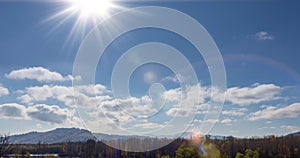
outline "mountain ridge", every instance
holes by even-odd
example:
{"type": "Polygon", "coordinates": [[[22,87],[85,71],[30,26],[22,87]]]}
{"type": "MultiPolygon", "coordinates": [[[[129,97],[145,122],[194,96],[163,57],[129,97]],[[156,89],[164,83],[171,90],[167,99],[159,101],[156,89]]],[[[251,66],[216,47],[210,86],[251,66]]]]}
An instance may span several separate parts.
{"type": "MultiPolygon", "coordinates": [[[[34,144],[43,143],[52,144],[56,143],[73,142],[82,142],[86,141],[90,139],[96,140],[97,139],[103,141],[120,140],[124,140],[134,138],[142,139],[143,138],[174,138],[174,135],[173,137],[169,136],[150,136],[128,135],[107,134],[101,133],[93,133],[88,130],[84,129],[76,128],[58,128],[56,129],[44,132],[39,132],[35,131],[22,134],[14,135],[10,136],[10,141],[15,144],[34,144]]],[[[227,138],[238,139],[238,138],[231,136],[210,135],[206,135],[211,139],[223,139],[227,138]]],[[[176,136],[187,139],[190,139],[192,135],[190,132],[186,132],[176,136]]],[[[285,135],[286,136],[300,136],[300,131],[298,132],[297,132],[285,135]]]]}
{"type": "Polygon", "coordinates": [[[287,135],[289,136],[300,136],[300,131],[296,132],[293,133],[287,135]]]}

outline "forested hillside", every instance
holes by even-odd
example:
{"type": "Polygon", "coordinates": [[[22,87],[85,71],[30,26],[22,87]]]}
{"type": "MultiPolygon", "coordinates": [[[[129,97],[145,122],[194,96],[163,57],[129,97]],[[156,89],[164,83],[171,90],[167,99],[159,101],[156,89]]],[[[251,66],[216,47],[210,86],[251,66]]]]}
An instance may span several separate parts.
{"type": "Polygon", "coordinates": [[[93,139],[83,142],[69,142],[54,144],[47,144],[41,143],[28,145],[15,144],[11,146],[11,149],[8,154],[28,155],[33,153],[44,154],[58,154],[65,157],[83,157],[88,158],[97,157],[116,158],[114,157],[137,158],[148,158],[152,157],[159,158],[199,158],[203,157],[224,158],[256,158],[260,157],[267,158],[300,158],[300,137],[291,135],[282,137],[269,136],[262,138],[257,138],[237,139],[233,137],[224,137],[224,139],[213,139],[209,136],[205,136],[199,143],[188,139],[182,139],[184,138],[177,139],[168,145],[162,148],[156,150],[139,153],[137,152],[132,152],[122,151],[112,148],[101,142],[97,142],[93,139]]]}

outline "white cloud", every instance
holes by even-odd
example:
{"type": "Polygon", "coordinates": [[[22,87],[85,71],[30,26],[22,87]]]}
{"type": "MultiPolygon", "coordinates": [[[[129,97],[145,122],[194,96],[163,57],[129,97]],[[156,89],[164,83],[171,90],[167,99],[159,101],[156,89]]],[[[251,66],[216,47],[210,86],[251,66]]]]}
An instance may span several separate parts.
{"type": "Polygon", "coordinates": [[[178,103],[181,99],[181,92],[180,88],[175,88],[177,89],[171,89],[167,91],[166,90],[163,94],[163,97],[167,100],[165,101],[176,102],[178,103]]]}
{"type": "MultiPolygon", "coordinates": [[[[183,94],[180,88],[176,89],[172,89],[165,92],[164,95],[167,101],[175,102],[174,107],[169,109],[166,113],[169,116],[179,116],[183,117],[189,115],[194,109],[192,103],[197,103],[199,108],[202,105],[207,105],[207,100],[210,96],[211,92],[214,92],[215,96],[214,100],[218,102],[222,101],[221,95],[217,88],[213,88],[201,87],[199,84],[199,87],[195,86],[189,86],[186,90],[183,94]]],[[[243,106],[253,104],[270,101],[280,98],[279,95],[282,89],[282,88],[273,84],[254,84],[249,87],[235,87],[229,88],[226,92],[226,100],[231,103],[243,106]]],[[[221,113],[224,115],[233,116],[243,116],[247,110],[246,108],[234,108],[230,110],[225,110],[221,113]]],[[[208,109],[207,106],[203,106],[205,107],[198,110],[198,114],[203,114],[208,109]]]]}
{"type": "Polygon", "coordinates": [[[44,127],[39,123],[37,123],[36,126],[36,128],[41,129],[44,127]]]}
{"type": "Polygon", "coordinates": [[[248,110],[245,108],[233,108],[235,109],[228,110],[224,110],[222,111],[222,115],[235,116],[244,116],[246,111],[248,110]]]}
{"type": "Polygon", "coordinates": [[[90,96],[93,95],[91,96],[96,95],[101,95],[108,91],[105,86],[100,84],[95,84],[97,85],[83,85],[74,87],[75,90],[82,93],[90,96]]]}
{"type": "Polygon", "coordinates": [[[212,105],[208,103],[203,103],[201,104],[200,104],[196,106],[197,110],[197,114],[207,114],[210,112],[208,111],[210,108],[214,108],[210,106],[212,105]]]}
{"type": "Polygon", "coordinates": [[[248,119],[253,121],[255,120],[268,119],[272,119],[289,118],[294,118],[298,117],[299,114],[300,116],[300,103],[296,103],[283,107],[278,107],[270,106],[266,107],[262,110],[260,110],[256,112],[250,114],[248,118],[248,119]]]}
{"type": "Polygon", "coordinates": [[[172,82],[177,83],[180,81],[175,77],[177,76],[168,76],[166,77],[165,77],[160,81],[165,82],[172,82]]]}
{"type": "Polygon", "coordinates": [[[229,118],[228,118],[221,120],[221,123],[224,124],[232,124],[233,122],[233,120],[229,118]]]}
{"type": "Polygon", "coordinates": [[[253,87],[242,87],[244,88],[237,87],[229,88],[226,93],[226,100],[234,104],[241,105],[247,105],[259,103],[266,101],[270,101],[276,99],[278,99],[277,95],[280,94],[281,90],[281,88],[280,87],[273,84],[263,84],[261,85],[255,84],[251,86],[253,87]]]}
{"type": "Polygon", "coordinates": [[[26,90],[25,95],[20,96],[18,99],[22,101],[24,103],[31,103],[35,101],[46,101],[46,100],[54,95],[52,90],[51,90],[50,86],[46,85],[45,85],[41,87],[36,86],[34,87],[30,87],[26,88],[26,90]]]}
{"type": "Polygon", "coordinates": [[[106,115],[113,120],[118,123],[126,123],[132,120],[134,120],[135,117],[141,119],[146,118],[151,115],[157,112],[158,109],[154,108],[152,104],[152,100],[148,97],[143,97],[139,98],[131,97],[132,98],[123,99],[119,99],[107,100],[101,103],[99,107],[99,112],[105,112],[106,115]]]}
{"type": "Polygon", "coordinates": [[[287,125],[284,125],[280,126],[280,128],[285,129],[292,132],[299,131],[300,129],[300,127],[296,126],[287,125]]]}
{"type": "Polygon", "coordinates": [[[180,74],[177,74],[173,76],[167,76],[165,77],[160,81],[165,82],[171,82],[178,83],[183,82],[187,80],[187,77],[185,77],[180,74]]]}
{"type": "Polygon", "coordinates": [[[56,124],[61,124],[66,122],[73,117],[74,117],[76,111],[65,108],[60,108],[59,106],[55,105],[38,104],[33,106],[28,107],[27,111],[27,115],[32,118],[38,120],[56,124]]]}
{"type": "MultiPolygon", "coordinates": [[[[29,87],[22,91],[20,91],[21,95],[18,99],[28,105],[34,105],[27,108],[26,113],[28,118],[49,122],[56,124],[62,124],[72,122],[76,122],[74,110],[68,109],[76,106],[75,99],[78,106],[82,108],[84,116],[85,123],[95,131],[105,132],[114,131],[115,127],[114,125],[126,128],[145,128],[143,129],[158,128],[164,125],[162,124],[155,124],[142,121],[147,120],[147,116],[154,114],[159,110],[153,105],[154,101],[148,96],[138,97],[132,97],[124,99],[114,99],[111,92],[105,86],[98,84],[100,85],[86,85],[75,87],[76,88],[65,86],[49,85],[29,87]],[[62,102],[69,108],[62,108],[56,105],[44,105],[53,99],[62,102]],[[76,92],[76,97],[74,97],[74,89],[76,92]],[[100,131],[104,128],[105,131],[100,131]]],[[[190,115],[198,109],[199,114],[205,114],[211,104],[208,103],[212,89],[198,85],[196,86],[185,87],[183,94],[181,88],[167,90],[163,95],[169,104],[160,112],[168,116],[176,116],[185,117],[190,115]]],[[[227,101],[240,105],[247,105],[276,99],[281,92],[281,88],[272,84],[266,84],[262,85],[256,84],[249,87],[237,87],[229,88],[227,92],[227,101]]],[[[243,116],[247,112],[247,108],[231,108],[222,112],[223,115],[232,116],[243,116]]],[[[227,125],[229,125],[236,121],[231,117],[221,120],[215,119],[216,120],[210,119],[203,121],[203,123],[214,123],[218,122],[227,125]]],[[[168,119],[168,117],[162,119],[168,119]]]]}
{"type": "MultiPolygon", "coordinates": [[[[150,115],[154,114],[158,109],[152,106],[153,102],[149,96],[139,97],[141,98],[132,97],[124,99],[113,99],[110,91],[106,89],[106,87],[102,85],[88,85],[78,86],[74,88],[73,87],[44,85],[44,86],[27,87],[22,93],[24,93],[18,99],[27,104],[32,105],[42,103],[47,103],[48,100],[52,99],[63,102],[67,106],[71,108],[77,106],[83,114],[85,112],[87,118],[91,118],[93,120],[97,120],[105,118],[106,116],[118,124],[125,124],[136,119],[136,118],[143,119],[150,115]],[[74,91],[76,91],[75,96],[74,95],[74,91]],[[106,115],[105,117],[104,112],[106,115]]],[[[35,116],[31,111],[30,116],[36,119],[41,119],[42,114],[35,112],[35,116]]],[[[52,122],[57,122],[60,120],[64,120],[63,116],[58,120],[52,120],[52,122]]],[[[103,125],[112,126],[108,123],[103,123],[103,125]]],[[[46,108],[43,105],[43,110],[47,110],[50,108],[46,108]]]]}
{"type": "Polygon", "coordinates": [[[175,89],[177,90],[172,89],[165,92],[164,95],[167,101],[177,101],[178,104],[176,104],[165,113],[169,116],[175,116],[184,117],[194,113],[192,111],[197,112],[197,107],[199,110],[203,110],[199,108],[202,107],[201,106],[209,96],[209,90],[206,88],[199,85],[195,85],[187,87],[186,87],[182,94],[181,89],[175,89]]]}
{"type": "Polygon", "coordinates": [[[259,32],[255,34],[255,38],[258,40],[272,40],[275,38],[267,32],[263,31],[262,31],[260,32],[259,32]]]}
{"type": "Polygon", "coordinates": [[[154,124],[147,123],[149,117],[156,113],[160,109],[156,109],[152,104],[153,103],[152,99],[147,96],[144,96],[139,98],[133,97],[128,98],[124,99],[114,99],[106,100],[100,103],[98,108],[91,111],[93,112],[85,111],[87,115],[85,119],[84,117],[85,122],[92,130],[100,132],[107,132],[111,133],[122,132],[120,133],[126,132],[119,129],[125,129],[129,130],[133,128],[138,128],[138,127],[147,129],[154,128],[154,124]]]}
{"type": "MultiPolygon", "coordinates": [[[[41,67],[28,67],[30,68],[25,68],[11,71],[10,73],[5,75],[7,78],[12,79],[16,79],[20,80],[29,79],[36,80],[40,82],[44,82],[63,81],[69,81],[74,79],[71,75],[66,76],[62,76],[60,73],[53,71],[51,71],[45,68],[41,67]]],[[[81,78],[79,77],[75,77],[75,79],[79,79],[81,78]]]]}
{"type": "Polygon", "coordinates": [[[146,129],[153,129],[162,128],[164,125],[156,123],[149,123],[151,122],[147,123],[135,124],[134,127],[136,127],[146,129]]]}
{"type": "Polygon", "coordinates": [[[13,119],[25,119],[26,117],[26,107],[25,107],[22,105],[15,103],[6,103],[8,104],[4,104],[0,105],[0,118],[13,119]]]}
{"type": "Polygon", "coordinates": [[[29,104],[33,104],[36,102],[40,102],[45,101],[49,99],[55,99],[62,102],[66,105],[70,107],[76,107],[74,106],[83,107],[96,107],[100,102],[112,98],[107,94],[111,92],[106,90],[105,86],[97,84],[98,85],[86,85],[78,86],[74,88],[73,87],[61,86],[52,86],[46,85],[42,86],[28,87],[23,92],[24,94],[17,99],[20,100],[24,103],[29,104]]]}
{"type": "Polygon", "coordinates": [[[196,119],[192,122],[199,123],[213,123],[213,124],[218,122],[221,120],[217,119],[208,119],[204,120],[196,119]]]}
{"type": "Polygon", "coordinates": [[[239,130],[231,130],[228,132],[233,133],[239,133],[239,130]]]}
{"type": "Polygon", "coordinates": [[[76,115],[75,110],[74,110],[67,108],[60,108],[59,106],[55,105],[38,104],[33,106],[26,107],[26,106],[15,103],[6,103],[8,104],[4,104],[0,105],[0,119],[15,119],[30,120],[35,119],[33,120],[38,120],[54,124],[62,124],[66,125],[77,126],[81,123],[79,119],[76,115]]]}
{"type": "Polygon", "coordinates": [[[190,111],[189,109],[179,108],[172,108],[170,109],[165,113],[169,116],[173,116],[184,117],[189,115],[190,111]]]}
{"type": "Polygon", "coordinates": [[[8,95],[9,94],[9,90],[6,88],[1,85],[3,84],[0,84],[0,97],[6,95],[8,95]]]}
{"type": "Polygon", "coordinates": [[[230,125],[235,121],[229,118],[226,118],[222,120],[216,119],[208,119],[204,120],[196,119],[192,122],[199,123],[210,123],[214,124],[219,122],[220,123],[228,125],[230,125]]]}

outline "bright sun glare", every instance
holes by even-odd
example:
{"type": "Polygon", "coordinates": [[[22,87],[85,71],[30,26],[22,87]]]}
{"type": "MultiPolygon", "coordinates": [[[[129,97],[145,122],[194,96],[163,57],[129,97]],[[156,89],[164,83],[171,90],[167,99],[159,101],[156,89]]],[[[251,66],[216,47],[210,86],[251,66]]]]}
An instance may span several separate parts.
{"type": "Polygon", "coordinates": [[[109,0],[70,0],[71,2],[71,8],[76,10],[79,11],[81,16],[84,17],[104,16],[110,11],[110,9],[114,7],[114,4],[109,0]]]}
{"type": "Polygon", "coordinates": [[[68,36],[68,41],[73,38],[74,39],[81,38],[85,35],[86,29],[90,26],[95,26],[105,19],[110,17],[115,13],[124,9],[126,8],[122,7],[116,3],[113,3],[117,1],[115,0],[60,0],[62,1],[58,1],[58,6],[62,6],[61,7],[58,12],[57,12],[45,20],[45,22],[48,22],[54,20],[59,19],[59,22],[48,32],[53,32],[60,27],[61,27],[69,20],[75,20],[71,30],[68,36]]]}

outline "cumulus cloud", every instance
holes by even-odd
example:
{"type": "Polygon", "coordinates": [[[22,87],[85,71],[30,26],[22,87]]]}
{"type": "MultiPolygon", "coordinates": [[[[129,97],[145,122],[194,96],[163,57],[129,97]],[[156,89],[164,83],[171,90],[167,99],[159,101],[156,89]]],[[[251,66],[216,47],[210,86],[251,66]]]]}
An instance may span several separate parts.
{"type": "Polygon", "coordinates": [[[294,103],[292,104],[284,107],[280,107],[268,106],[263,108],[265,109],[260,110],[250,114],[248,118],[248,120],[255,121],[255,120],[268,119],[272,119],[289,118],[294,118],[298,117],[299,114],[300,116],[300,103],[294,103]]]}
{"type": "MultiPolygon", "coordinates": [[[[218,88],[213,88],[201,87],[199,84],[199,87],[195,86],[192,86],[186,89],[187,90],[183,94],[180,88],[175,89],[171,89],[165,92],[164,91],[164,96],[168,102],[169,101],[173,103],[177,103],[178,105],[170,109],[165,113],[169,116],[187,116],[193,109],[192,103],[196,103],[199,105],[206,105],[203,103],[207,103],[207,99],[210,98],[210,95],[213,91],[216,97],[212,98],[215,101],[220,102],[223,100],[221,96],[221,92],[216,89],[218,88]]],[[[248,87],[236,87],[228,88],[226,92],[226,101],[230,102],[237,105],[243,106],[265,102],[281,98],[279,96],[282,90],[282,88],[276,85],[272,84],[254,84],[248,87]]],[[[224,115],[233,116],[243,116],[247,110],[246,108],[233,108],[235,109],[225,110],[221,113],[224,115]]],[[[203,113],[207,108],[197,113],[203,113]]]]}
{"type": "Polygon", "coordinates": [[[126,123],[129,121],[133,120],[135,117],[141,119],[146,118],[151,115],[157,112],[158,109],[154,108],[152,104],[152,100],[148,97],[143,97],[139,98],[133,97],[129,97],[131,98],[121,99],[114,99],[105,101],[100,104],[99,111],[104,112],[110,118],[119,123],[126,123]]]}
{"type": "MultiPolygon", "coordinates": [[[[160,109],[156,107],[154,101],[149,96],[137,97],[131,97],[123,99],[114,99],[111,91],[101,84],[97,85],[84,85],[75,87],[65,86],[49,85],[29,87],[22,91],[19,100],[29,106],[26,111],[26,115],[30,118],[53,123],[58,124],[65,122],[74,122],[74,111],[68,109],[77,106],[83,109],[86,123],[94,128],[99,128],[103,127],[114,130],[116,124],[126,128],[143,128],[148,129],[162,126],[163,124],[155,124],[147,123],[147,116],[154,114],[160,109]],[[48,100],[54,100],[64,103],[69,108],[61,108],[55,105],[46,105],[48,100]],[[98,121],[105,120],[106,116],[110,121],[98,121]],[[76,92],[74,97],[74,91],[76,92]],[[141,121],[146,120],[146,122],[141,121]]],[[[199,85],[184,87],[183,91],[181,88],[170,89],[163,93],[162,97],[166,98],[166,105],[162,111],[161,115],[183,117],[189,116],[192,114],[206,114],[207,110],[212,108],[208,100],[213,89],[199,85]]],[[[249,105],[277,99],[281,91],[281,87],[271,84],[256,84],[249,87],[232,87],[227,90],[227,101],[239,105],[249,105]]],[[[222,112],[223,115],[230,116],[243,116],[247,112],[247,108],[232,108],[222,112]]],[[[227,125],[229,125],[236,121],[230,117],[222,120],[217,120],[209,119],[201,123],[214,123],[218,122],[227,125]]],[[[258,117],[258,115],[251,115],[258,117]]],[[[169,117],[163,118],[168,119],[169,117]]]]}
{"type": "Polygon", "coordinates": [[[3,119],[16,119],[29,120],[31,119],[38,120],[54,124],[63,124],[61,123],[69,124],[78,125],[79,119],[75,114],[75,110],[74,110],[67,108],[60,108],[59,106],[55,105],[38,104],[33,106],[26,107],[26,106],[15,103],[6,103],[8,104],[4,104],[0,105],[0,118],[3,119]]]}
{"type": "Polygon", "coordinates": [[[22,102],[28,104],[33,104],[36,102],[40,102],[45,101],[49,99],[54,99],[62,102],[66,105],[70,107],[76,107],[74,106],[83,107],[93,107],[97,106],[100,102],[112,98],[109,96],[105,94],[111,93],[110,92],[106,90],[105,86],[97,84],[98,85],[84,85],[75,87],[61,86],[51,86],[47,85],[41,86],[27,87],[23,92],[24,94],[17,98],[22,102]]]}
{"type": "Polygon", "coordinates": [[[25,106],[15,103],[7,103],[9,104],[4,104],[0,105],[0,118],[5,118],[9,119],[7,118],[14,119],[25,119],[26,117],[26,110],[27,110],[25,106]]]}
{"type": "Polygon", "coordinates": [[[169,116],[173,116],[184,117],[193,114],[193,110],[195,113],[200,106],[199,105],[203,104],[205,101],[209,96],[209,90],[205,87],[201,87],[201,85],[195,85],[187,87],[186,87],[184,91],[181,91],[181,89],[172,89],[165,92],[164,95],[167,101],[177,101],[177,105],[172,102],[174,106],[165,113],[169,116]]]}
{"type": "Polygon", "coordinates": [[[267,32],[263,31],[259,32],[258,31],[255,35],[255,38],[258,40],[273,40],[274,38],[275,37],[271,35],[267,32]]]}
{"type": "Polygon", "coordinates": [[[277,86],[273,84],[266,84],[258,85],[260,84],[255,84],[250,87],[246,87],[240,88],[242,87],[237,87],[229,88],[226,93],[226,100],[234,104],[241,105],[247,105],[259,103],[266,101],[268,101],[273,100],[278,98],[277,95],[280,94],[281,90],[282,90],[281,87],[277,86]]]}
{"type": "Polygon", "coordinates": [[[221,120],[222,125],[223,124],[225,124],[229,125],[233,123],[233,120],[229,118],[228,118],[221,120]]]}
{"type": "Polygon", "coordinates": [[[27,115],[32,118],[43,121],[53,123],[60,124],[66,122],[70,117],[74,116],[75,112],[65,108],[60,108],[59,106],[55,105],[38,104],[33,106],[28,107],[27,111],[27,115]]]}
{"type": "Polygon", "coordinates": [[[45,82],[62,81],[67,81],[75,79],[80,79],[80,77],[76,77],[74,78],[70,75],[66,76],[62,76],[60,73],[53,71],[51,71],[43,67],[31,67],[27,68],[24,68],[16,70],[11,71],[10,73],[5,75],[7,78],[11,79],[15,79],[22,80],[27,79],[36,80],[40,82],[45,82]]]}
{"type": "Polygon", "coordinates": [[[175,88],[177,89],[171,89],[167,91],[166,90],[163,94],[164,99],[165,97],[165,100],[172,102],[179,102],[181,99],[181,89],[179,88],[175,88]]]}
{"type": "Polygon", "coordinates": [[[0,84],[0,97],[6,95],[8,95],[9,94],[9,90],[6,88],[1,85],[3,84],[0,84]]]}
{"type": "Polygon", "coordinates": [[[177,116],[181,117],[188,116],[190,112],[190,110],[189,109],[179,108],[172,108],[170,109],[165,113],[169,116],[177,116]]]}

